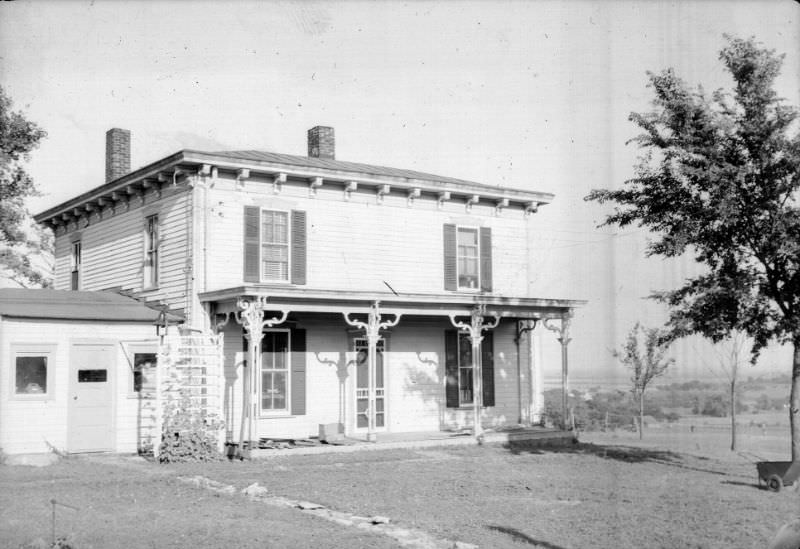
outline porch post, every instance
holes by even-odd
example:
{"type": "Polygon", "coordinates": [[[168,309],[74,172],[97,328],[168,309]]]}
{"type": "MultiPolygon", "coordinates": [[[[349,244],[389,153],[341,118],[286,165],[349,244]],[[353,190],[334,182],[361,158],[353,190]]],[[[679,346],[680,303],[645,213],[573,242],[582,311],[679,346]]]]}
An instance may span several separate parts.
{"type": "Polygon", "coordinates": [[[377,345],[380,335],[380,330],[395,326],[399,323],[402,314],[396,313],[394,320],[381,322],[381,317],[378,300],[371,304],[367,323],[349,319],[349,312],[343,312],[345,322],[349,325],[365,330],[368,347],[368,405],[367,409],[368,425],[367,440],[373,442],[377,437],[375,431],[376,383],[377,345]]]}
{"type": "Polygon", "coordinates": [[[483,339],[481,333],[485,330],[493,329],[499,324],[500,318],[496,313],[492,315],[494,319],[493,323],[485,324],[486,308],[485,303],[474,306],[470,314],[470,324],[454,320],[458,315],[453,314],[449,315],[453,326],[469,333],[471,342],[473,375],[473,434],[479,441],[482,437],[481,413],[482,401],[482,362],[481,343],[483,339]]]}
{"type": "Polygon", "coordinates": [[[572,339],[569,336],[569,331],[572,314],[572,309],[561,316],[561,321],[559,326],[550,325],[551,318],[545,319],[544,324],[546,328],[558,334],[557,340],[561,343],[562,367],[562,427],[565,431],[568,426],[567,410],[568,412],[567,399],[569,387],[568,380],[568,345],[572,339]]]}
{"type": "Polygon", "coordinates": [[[251,300],[240,298],[237,302],[237,307],[242,310],[236,313],[236,321],[243,326],[248,345],[248,360],[244,366],[243,377],[243,399],[242,416],[238,444],[237,455],[241,457],[249,457],[255,432],[255,419],[258,400],[258,389],[257,376],[261,369],[261,358],[260,347],[264,328],[283,323],[287,318],[289,311],[283,309],[281,319],[274,317],[268,320],[264,320],[264,312],[267,307],[266,297],[262,297],[251,300]],[[246,454],[244,450],[244,442],[246,436],[248,441],[246,454]]]}
{"type": "Polygon", "coordinates": [[[533,361],[532,344],[533,346],[533,330],[537,327],[538,319],[530,320],[517,320],[515,341],[517,356],[517,380],[519,415],[519,423],[530,425],[534,423],[534,414],[536,398],[536,387],[539,387],[538,380],[535,380],[535,367],[533,361]],[[527,332],[528,336],[528,344],[527,348],[528,362],[529,389],[525,399],[523,399],[522,382],[523,375],[521,365],[521,344],[522,336],[527,332]]]}
{"type": "Polygon", "coordinates": [[[530,405],[529,416],[532,424],[543,424],[545,412],[544,397],[544,392],[543,388],[544,384],[543,367],[541,348],[536,342],[537,337],[535,331],[531,330],[528,334],[528,345],[530,385],[530,405]]]}

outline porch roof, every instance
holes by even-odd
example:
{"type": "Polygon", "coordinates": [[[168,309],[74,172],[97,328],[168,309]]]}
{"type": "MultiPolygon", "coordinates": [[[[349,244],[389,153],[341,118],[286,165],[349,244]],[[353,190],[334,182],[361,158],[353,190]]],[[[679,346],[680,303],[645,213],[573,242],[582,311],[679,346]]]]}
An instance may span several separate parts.
{"type": "Polygon", "coordinates": [[[406,315],[465,315],[476,305],[485,304],[488,313],[495,313],[502,317],[513,318],[536,318],[559,317],[587,303],[583,300],[549,299],[521,297],[511,297],[483,294],[454,294],[410,293],[398,294],[387,292],[324,290],[270,285],[246,285],[198,294],[201,302],[217,304],[217,312],[223,313],[237,311],[236,302],[237,298],[264,298],[267,304],[274,304],[276,311],[285,309],[291,312],[327,312],[340,313],[344,312],[363,313],[369,312],[372,303],[379,300],[382,311],[388,313],[397,312],[406,315]]]}

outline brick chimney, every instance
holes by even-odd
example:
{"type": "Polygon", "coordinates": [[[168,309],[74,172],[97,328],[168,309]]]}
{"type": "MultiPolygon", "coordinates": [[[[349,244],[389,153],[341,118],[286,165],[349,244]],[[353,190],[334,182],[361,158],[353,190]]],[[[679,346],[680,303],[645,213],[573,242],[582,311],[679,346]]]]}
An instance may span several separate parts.
{"type": "Polygon", "coordinates": [[[317,126],[308,130],[308,157],[333,160],[335,159],[335,143],[334,128],[323,126],[317,126]]]}
{"type": "Polygon", "coordinates": [[[114,180],[130,172],[131,161],[130,158],[130,131],[118,128],[112,128],[106,132],[106,182],[114,180]]]}

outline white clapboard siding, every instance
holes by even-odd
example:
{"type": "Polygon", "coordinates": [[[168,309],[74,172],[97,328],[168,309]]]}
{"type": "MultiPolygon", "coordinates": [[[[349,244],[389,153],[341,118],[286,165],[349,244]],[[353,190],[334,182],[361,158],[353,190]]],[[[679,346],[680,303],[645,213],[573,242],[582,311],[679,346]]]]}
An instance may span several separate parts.
{"type": "Polygon", "coordinates": [[[526,219],[520,211],[506,210],[499,216],[492,206],[476,206],[468,213],[464,203],[446,202],[441,210],[432,199],[417,199],[411,206],[405,196],[387,196],[380,205],[374,193],[354,193],[349,201],[345,201],[341,190],[322,188],[312,197],[306,187],[287,185],[276,195],[269,184],[252,182],[237,190],[234,182],[221,178],[209,193],[209,203],[214,205],[206,256],[210,266],[206,289],[212,290],[241,285],[243,280],[243,210],[247,204],[282,210],[303,210],[307,212],[307,286],[321,289],[386,291],[385,280],[399,291],[430,293],[443,291],[443,224],[448,223],[490,227],[492,231],[493,275],[493,293],[524,296],[527,291],[527,272],[526,219]]]}
{"type": "Polygon", "coordinates": [[[70,289],[71,278],[70,267],[72,240],[80,239],[82,248],[81,290],[100,290],[112,288],[120,288],[138,293],[145,299],[164,302],[175,309],[183,309],[186,303],[188,254],[190,250],[188,231],[190,219],[191,193],[185,189],[166,187],[160,200],[152,191],[145,196],[144,203],[138,199],[132,200],[129,208],[119,204],[113,213],[111,208],[104,209],[102,217],[96,214],[91,216],[87,226],[83,221],[78,228],[73,222],[67,231],[58,231],[55,244],[56,262],[55,289],[70,289]],[[159,215],[159,283],[157,289],[144,289],[143,268],[145,255],[144,244],[145,218],[151,215],[159,215]]]}
{"type": "MultiPolygon", "coordinates": [[[[385,379],[387,419],[386,432],[418,432],[465,428],[472,425],[472,410],[446,408],[445,392],[444,331],[453,328],[447,319],[432,319],[428,321],[403,321],[386,335],[387,345],[385,379]]],[[[301,416],[288,415],[259,418],[256,422],[259,437],[299,438],[317,435],[319,424],[344,422],[346,433],[354,435],[355,393],[354,354],[352,350],[352,338],[362,336],[357,332],[348,332],[345,323],[336,319],[317,320],[310,316],[303,319],[302,327],[307,330],[306,414],[301,416]]],[[[483,422],[486,427],[517,423],[519,416],[519,401],[517,387],[517,351],[514,343],[515,327],[514,322],[502,322],[494,334],[494,356],[495,406],[483,410],[483,422]]],[[[225,327],[225,416],[229,439],[238,440],[242,401],[242,364],[246,356],[241,328],[234,321],[225,327]]],[[[527,372],[527,354],[523,345],[521,363],[522,372],[527,372]]],[[[523,382],[523,398],[527,398],[528,384],[523,382]]]]}
{"type": "Polygon", "coordinates": [[[132,393],[133,375],[126,349],[129,344],[141,345],[148,341],[155,347],[153,326],[149,323],[115,323],[84,321],[31,320],[3,318],[0,322],[0,356],[10,359],[0,361],[0,449],[9,454],[48,452],[51,446],[61,450],[67,447],[70,345],[75,340],[97,342],[114,346],[113,361],[109,369],[109,378],[113,387],[114,396],[110,413],[114,414],[115,450],[119,452],[136,452],[138,439],[138,396],[132,393]],[[54,357],[47,367],[54,368],[52,384],[47,390],[53,397],[46,400],[21,400],[13,397],[11,368],[16,367],[11,359],[12,345],[54,345],[54,357]]]}

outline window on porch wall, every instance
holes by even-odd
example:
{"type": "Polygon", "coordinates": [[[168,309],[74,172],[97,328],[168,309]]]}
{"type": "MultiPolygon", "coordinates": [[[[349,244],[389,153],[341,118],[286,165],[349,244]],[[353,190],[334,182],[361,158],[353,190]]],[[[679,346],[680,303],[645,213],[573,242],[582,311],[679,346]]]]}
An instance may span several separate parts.
{"type": "Polygon", "coordinates": [[[458,375],[459,397],[459,405],[466,405],[473,404],[473,367],[471,342],[469,336],[464,333],[460,333],[458,340],[458,375]]]}
{"type": "Polygon", "coordinates": [[[261,410],[265,412],[288,411],[288,388],[290,383],[289,352],[289,331],[266,331],[263,336],[262,345],[261,386],[260,390],[261,398],[261,410]]]}

